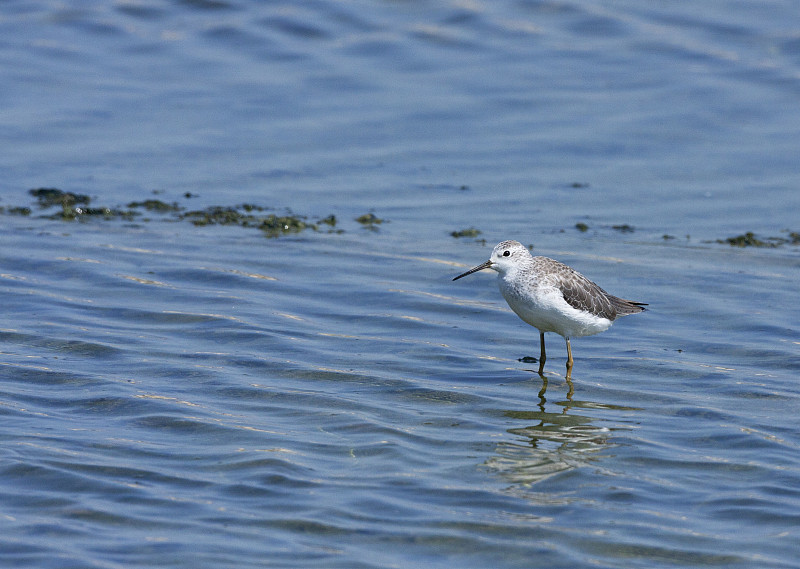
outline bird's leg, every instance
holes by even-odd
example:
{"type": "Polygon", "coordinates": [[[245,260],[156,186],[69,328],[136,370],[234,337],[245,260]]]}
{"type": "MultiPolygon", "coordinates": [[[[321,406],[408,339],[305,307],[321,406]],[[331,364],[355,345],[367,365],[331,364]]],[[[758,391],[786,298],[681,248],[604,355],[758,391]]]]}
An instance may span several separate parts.
{"type": "Polygon", "coordinates": [[[568,357],[566,364],[567,371],[566,375],[567,379],[571,379],[571,373],[573,365],[573,358],[571,348],[570,340],[567,336],[566,342],[568,357]]]}
{"type": "Polygon", "coordinates": [[[546,359],[545,345],[545,341],[544,332],[540,332],[540,353],[539,364],[540,362],[538,373],[541,376],[543,376],[543,370],[546,359]]]}

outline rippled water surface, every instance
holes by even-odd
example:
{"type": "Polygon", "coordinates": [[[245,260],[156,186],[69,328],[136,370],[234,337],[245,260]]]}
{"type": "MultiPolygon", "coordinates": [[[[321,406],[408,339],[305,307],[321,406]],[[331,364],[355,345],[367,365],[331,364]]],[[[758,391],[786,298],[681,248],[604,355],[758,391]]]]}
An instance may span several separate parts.
{"type": "Polygon", "coordinates": [[[800,130],[800,26],[792,3],[754,1],[654,6],[631,2],[325,2],[305,3],[209,2],[7,2],[0,6],[0,138],[0,284],[4,307],[0,329],[0,563],[10,567],[543,567],[800,567],[800,407],[797,284],[800,279],[798,137],[800,130]],[[549,334],[546,379],[537,376],[538,334],[506,308],[491,272],[452,282],[452,277],[487,259],[494,243],[510,237],[571,265],[617,295],[649,303],[649,311],[623,319],[602,335],[573,340],[573,392],[564,379],[565,343],[549,334]],[[43,206],[27,190],[51,187],[89,197],[90,203],[43,206]],[[133,204],[159,199],[169,212],[133,204]],[[281,220],[266,231],[256,227],[268,215],[281,220]]]}

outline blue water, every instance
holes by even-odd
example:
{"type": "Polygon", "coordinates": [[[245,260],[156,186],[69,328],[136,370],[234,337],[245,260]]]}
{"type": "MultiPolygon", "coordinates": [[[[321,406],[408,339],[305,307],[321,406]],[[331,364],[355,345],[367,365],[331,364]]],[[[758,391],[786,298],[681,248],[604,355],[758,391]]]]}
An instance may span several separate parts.
{"type": "Polygon", "coordinates": [[[0,8],[0,285],[4,305],[0,328],[0,565],[11,567],[293,567],[348,568],[800,567],[800,409],[799,245],[735,248],[719,241],[751,231],[763,240],[800,231],[798,12],[792,3],[751,1],[653,5],[634,2],[324,2],[126,1],[111,3],[4,2],[0,8]],[[538,334],[508,310],[490,273],[452,282],[452,277],[485,260],[497,240],[514,238],[575,267],[614,294],[649,303],[648,312],[625,318],[601,335],[574,340],[573,394],[564,380],[563,339],[548,335],[547,385],[521,357],[538,355],[538,334]],[[334,214],[338,224],[269,239],[255,227],[194,225],[170,213],[143,212],[131,219],[54,220],[58,208],[41,209],[27,190],[41,186],[89,195],[93,205],[117,208],[153,197],[188,210],[249,203],[315,220],[334,214]],[[482,231],[477,240],[449,235],[469,227],[482,231]],[[355,220],[368,212],[385,221],[370,227],[355,220]]]}

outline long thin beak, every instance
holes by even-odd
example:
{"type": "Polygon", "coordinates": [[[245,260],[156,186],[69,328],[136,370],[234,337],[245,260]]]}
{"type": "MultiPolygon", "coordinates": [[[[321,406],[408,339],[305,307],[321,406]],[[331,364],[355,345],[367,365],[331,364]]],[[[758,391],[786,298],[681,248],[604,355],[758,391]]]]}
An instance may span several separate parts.
{"type": "Polygon", "coordinates": [[[493,264],[491,260],[489,260],[471,269],[460,275],[456,276],[453,280],[454,281],[471,274],[487,268],[490,268],[493,264]]]}

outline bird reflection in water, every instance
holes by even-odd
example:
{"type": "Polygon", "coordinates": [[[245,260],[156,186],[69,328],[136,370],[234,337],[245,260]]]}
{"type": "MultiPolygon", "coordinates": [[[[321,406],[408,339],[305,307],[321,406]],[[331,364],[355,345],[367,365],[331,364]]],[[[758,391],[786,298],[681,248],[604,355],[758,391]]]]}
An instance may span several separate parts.
{"type": "Polygon", "coordinates": [[[621,428],[595,424],[598,418],[574,413],[574,409],[636,410],[631,408],[584,401],[572,401],[572,383],[568,381],[570,390],[567,400],[549,404],[557,407],[556,411],[548,411],[546,398],[547,380],[545,376],[539,395],[538,410],[506,410],[503,416],[526,423],[522,426],[510,428],[506,432],[515,436],[515,440],[502,442],[497,445],[494,456],[486,461],[485,466],[501,475],[515,485],[534,485],[558,474],[588,465],[604,456],[603,451],[615,446],[609,440],[615,430],[621,428]]]}

